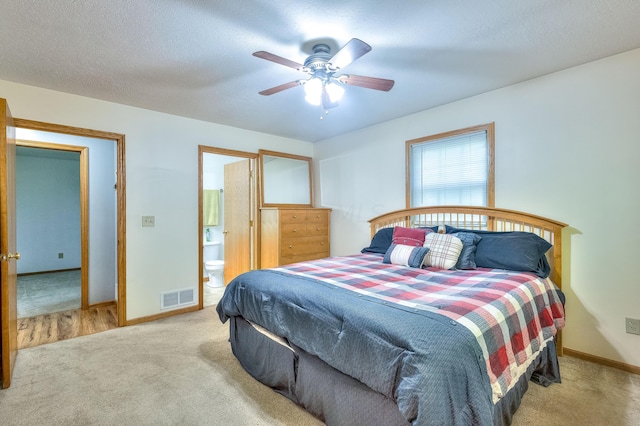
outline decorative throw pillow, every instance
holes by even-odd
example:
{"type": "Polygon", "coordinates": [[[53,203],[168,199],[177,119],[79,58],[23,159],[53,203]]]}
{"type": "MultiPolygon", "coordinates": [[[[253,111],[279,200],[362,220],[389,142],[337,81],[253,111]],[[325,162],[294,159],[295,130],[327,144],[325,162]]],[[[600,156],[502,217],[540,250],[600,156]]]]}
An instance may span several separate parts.
{"type": "Polygon", "coordinates": [[[416,268],[421,268],[424,262],[425,256],[429,251],[429,247],[419,247],[397,244],[392,244],[387,251],[383,259],[383,263],[405,266],[416,268]]]}
{"type": "Polygon", "coordinates": [[[461,252],[455,267],[457,269],[476,269],[475,255],[478,243],[481,239],[480,235],[474,233],[462,232],[452,234],[461,240],[463,245],[461,252]]]}
{"type": "Polygon", "coordinates": [[[423,246],[424,242],[425,236],[428,230],[425,228],[408,228],[395,226],[393,231],[392,244],[401,245],[406,245],[418,247],[423,246]]]}
{"type": "Polygon", "coordinates": [[[424,246],[430,249],[425,257],[424,262],[424,266],[431,266],[442,269],[451,269],[455,267],[463,247],[462,241],[457,237],[451,234],[428,233],[425,237],[424,246]]]}

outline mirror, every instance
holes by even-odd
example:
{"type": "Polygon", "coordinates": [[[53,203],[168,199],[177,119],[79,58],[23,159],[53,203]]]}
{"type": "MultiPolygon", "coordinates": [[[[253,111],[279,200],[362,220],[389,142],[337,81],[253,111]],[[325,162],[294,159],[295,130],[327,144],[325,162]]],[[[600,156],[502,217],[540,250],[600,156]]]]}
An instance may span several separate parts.
{"type": "Polygon", "coordinates": [[[302,156],[263,150],[259,150],[260,169],[261,199],[262,206],[287,206],[291,205],[312,207],[311,158],[302,156]]]}

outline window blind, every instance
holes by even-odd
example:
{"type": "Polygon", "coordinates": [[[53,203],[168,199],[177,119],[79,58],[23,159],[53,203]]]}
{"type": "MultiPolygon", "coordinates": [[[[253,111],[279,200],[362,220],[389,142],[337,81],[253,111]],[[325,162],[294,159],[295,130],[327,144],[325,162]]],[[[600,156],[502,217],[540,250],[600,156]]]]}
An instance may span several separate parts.
{"type": "Polygon", "coordinates": [[[476,132],[452,136],[447,138],[429,141],[412,145],[410,149],[410,187],[411,207],[434,205],[470,205],[487,206],[488,154],[487,132],[483,130],[476,132]]]}

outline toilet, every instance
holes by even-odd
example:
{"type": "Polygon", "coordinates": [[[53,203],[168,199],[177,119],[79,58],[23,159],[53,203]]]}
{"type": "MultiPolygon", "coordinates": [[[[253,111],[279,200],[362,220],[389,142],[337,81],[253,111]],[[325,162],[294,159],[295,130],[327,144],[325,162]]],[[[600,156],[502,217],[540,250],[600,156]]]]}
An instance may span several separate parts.
{"type": "Polygon", "coordinates": [[[220,260],[220,250],[222,245],[220,241],[214,241],[210,242],[205,242],[203,254],[204,258],[204,268],[210,280],[206,284],[210,287],[224,287],[224,260],[220,260]]]}

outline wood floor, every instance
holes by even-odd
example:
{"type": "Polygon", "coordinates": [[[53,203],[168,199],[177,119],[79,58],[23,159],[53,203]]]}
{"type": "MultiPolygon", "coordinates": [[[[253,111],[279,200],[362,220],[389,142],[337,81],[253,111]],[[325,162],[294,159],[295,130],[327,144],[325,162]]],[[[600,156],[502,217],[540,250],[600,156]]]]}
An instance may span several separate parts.
{"type": "Polygon", "coordinates": [[[77,309],[18,319],[18,348],[21,349],[72,338],[96,333],[117,328],[117,307],[114,303],[109,305],[96,307],[85,310],[77,309]]]}

